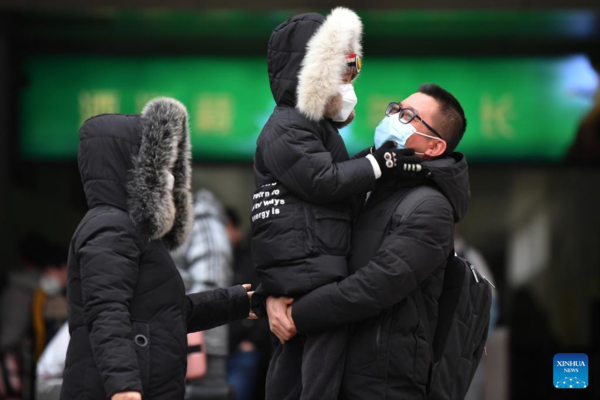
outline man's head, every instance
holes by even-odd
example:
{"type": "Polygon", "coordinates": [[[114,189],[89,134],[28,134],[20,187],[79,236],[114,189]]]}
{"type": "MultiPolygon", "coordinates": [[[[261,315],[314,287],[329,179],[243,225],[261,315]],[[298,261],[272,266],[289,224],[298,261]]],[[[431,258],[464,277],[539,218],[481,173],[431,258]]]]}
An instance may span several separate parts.
{"type": "Polygon", "coordinates": [[[410,122],[419,134],[413,134],[406,140],[406,147],[414,149],[418,153],[424,153],[422,157],[428,160],[446,154],[451,154],[455,149],[464,135],[467,124],[463,108],[454,96],[436,84],[422,84],[418,91],[402,101],[399,106],[404,109],[412,109],[418,117],[413,118],[410,122]]]}

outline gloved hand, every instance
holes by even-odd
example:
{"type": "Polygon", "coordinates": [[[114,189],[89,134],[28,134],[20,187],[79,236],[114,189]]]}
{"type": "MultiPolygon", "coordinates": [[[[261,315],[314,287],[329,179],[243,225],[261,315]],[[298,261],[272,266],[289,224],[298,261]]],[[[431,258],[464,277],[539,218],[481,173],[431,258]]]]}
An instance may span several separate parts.
{"type": "Polygon", "coordinates": [[[378,149],[372,153],[376,160],[381,170],[383,176],[394,174],[401,174],[404,172],[417,172],[421,171],[421,158],[414,156],[415,153],[413,149],[404,149],[396,150],[394,142],[390,141],[385,143],[378,149]]]}

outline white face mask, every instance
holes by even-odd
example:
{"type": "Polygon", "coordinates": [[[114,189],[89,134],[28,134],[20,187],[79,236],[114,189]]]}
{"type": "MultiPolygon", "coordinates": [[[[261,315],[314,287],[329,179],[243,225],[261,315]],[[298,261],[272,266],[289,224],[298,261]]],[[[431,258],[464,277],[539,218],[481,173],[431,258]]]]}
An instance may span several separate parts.
{"type": "Polygon", "coordinates": [[[343,106],[340,112],[337,116],[333,117],[332,120],[338,122],[344,122],[347,120],[357,103],[357,98],[352,84],[340,84],[338,87],[338,91],[342,96],[343,102],[343,106]]]}
{"type": "Polygon", "coordinates": [[[174,186],[174,182],[175,178],[174,177],[171,173],[167,173],[167,190],[169,191],[173,191],[174,186]]]}
{"type": "Polygon", "coordinates": [[[45,294],[49,296],[53,296],[59,294],[62,289],[62,284],[56,277],[43,275],[40,278],[39,284],[41,289],[43,290],[45,294]]]}

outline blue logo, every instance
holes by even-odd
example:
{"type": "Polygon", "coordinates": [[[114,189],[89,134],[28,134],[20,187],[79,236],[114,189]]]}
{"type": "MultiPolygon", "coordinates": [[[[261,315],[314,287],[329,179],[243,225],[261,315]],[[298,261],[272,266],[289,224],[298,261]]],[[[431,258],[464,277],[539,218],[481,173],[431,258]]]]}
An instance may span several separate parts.
{"type": "Polygon", "coordinates": [[[559,353],[554,356],[553,379],[553,384],[555,388],[564,389],[580,389],[587,388],[589,384],[588,377],[588,355],[581,353],[559,353]]]}

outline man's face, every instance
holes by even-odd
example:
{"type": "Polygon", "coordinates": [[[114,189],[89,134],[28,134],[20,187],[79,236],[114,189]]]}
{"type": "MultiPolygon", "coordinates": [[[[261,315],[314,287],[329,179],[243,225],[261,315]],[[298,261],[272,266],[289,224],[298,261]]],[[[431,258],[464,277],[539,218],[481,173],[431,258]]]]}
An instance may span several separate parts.
{"type": "MultiPolygon", "coordinates": [[[[420,117],[437,131],[440,132],[437,126],[434,118],[437,114],[439,109],[439,105],[435,99],[425,94],[418,92],[401,101],[402,108],[411,108],[416,111],[420,117]]],[[[416,134],[412,134],[406,141],[406,147],[413,149],[417,152],[426,153],[424,158],[434,157],[442,154],[445,150],[445,142],[416,134]],[[444,142],[443,151],[439,148],[444,142]]],[[[411,125],[419,132],[432,136],[436,136],[421,120],[415,118],[411,121],[411,125]]]]}

